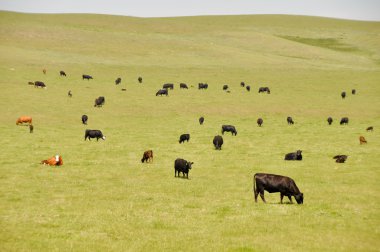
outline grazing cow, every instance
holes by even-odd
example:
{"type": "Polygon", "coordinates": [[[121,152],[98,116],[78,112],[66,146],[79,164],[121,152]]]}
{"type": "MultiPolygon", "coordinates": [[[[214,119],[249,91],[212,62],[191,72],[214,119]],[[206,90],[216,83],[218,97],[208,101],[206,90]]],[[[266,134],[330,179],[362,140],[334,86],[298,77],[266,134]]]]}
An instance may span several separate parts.
{"type": "Polygon", "coordinates": [[[231,132],[231,134],[236,136],[237,134],[237,132],[234,126],[230,125],[222,125],[222,135],[223,133],[223,136],[225,131],[230,132],[231,132]]]}
{"type": "Polygon", "coordinates": [[[188,175],[189,171],[192,167],[193,162],[190,162],[180,158],[177,158],[175,161],[174,165],[175,171],[175,177],[177,177],[177,172],[179,177],[181,172],[183,173],[183,177],[185,177],[185,173],[187,178],[188,178],[188,175]]]}
{"type": "Polygon", "coordinates": [[[31,133],[33,133],[34,127],[31,123],[29,126],[30,132],[31,133]]]}
{"type": "Polygon", "coordinates": [[[18,118],[16,122],[16,126],[17,125],[25,123],[28,123],[30,126],[32,123],[32,117],[28,116],[22,116],[18,118]]]}
{"type": "Polygon", "coordinates": [[[63,165],[63,160],[61,156],[59,155],[55,155],[57,156],[54,156],[46,160],[42,160],[41,163],[42,164],[44,164],[52,166],[59,166],[63,165]]]}
{"type": "Polygon", "coordinates": [[[296,152],[286,154],[285,157],[284,161],[285,160],[298,160],[298,161],[302,160],[302,153],[301,155],[302,151],[301,150],[297,150],[296,152]]]}
{"type": "Polygon", "coordinates": [[[223,90],[227,90],[229,88],[228,85],[223,85],[223,90]]]}
{"type": "Polygon", "coordinates": [[[223,144],[223,140],[222,136],[218,135],[214,137],[213,142],[214,145],[216,150],[221,150],[223,144]]]}
{"type": "Polygon", "coordinates": [[[91,140],[91,138],[96,138],[98,142],[99,137],[100,138],[104,140],[106,139],[105,135],[104,137],[101,131],[99,130],[92,130],[86,129],[85,134],[85,141],[88,137],[89,140],[91,140]]]}
{"type": "Polygon", "coordinates": [[[173,90],[174,88],[174,84],[170,83],[165,83],[167,84],[163,84],[163,89],[169,89],[173,90]]]}
{"type": "Polygon", "coordinates": [[[120,77],[115,80],[115,84],[118,85],[121,83],[121,78],[120,77]]]}
{"type": "Polygon", "coordinates": [[[168,90],[166,89],[161,89],[157,91],[156,96],[160,95],[160,96],[164,95],[168,96],[168,90]]]}
{"type": "Polygon", "coordinates": [[[288,115],[287,120],[288,125],[293,125],[294,123],[293,119],[291,119],[293,118],[289,116],[288,115]]]}
{"type": "Polygon", "coordinates": [[[258,126],[261,127],[263,123],[263,119],[262,118],[258,118],[257,121],[258,126]]]}
{"type": "Polygon", "coordinates": [[[340,125],[342,125],[346,124],[346,126],[349,122],[349,121],[348,117],[343,117],[342,119],[341,117],[340,125]]]}
{"type": "Polygon", "coordinates": [[[336,163],[344,163],[346,161],[348,156],[346,155],[337,155],[332,158],[335,159],[336,159],[336,163]]]}
{"type": "Polygon", "coordinates": [[[281,204],[283,203],[283,197],[285,196],[289,197],[290,203],[293,203],[291,197],[293,196],[298,204],[303,204],[303,195],[298,188],[294,180],[289,177],[279,175],[262,173],[256,173],[253,177],[253,188],[255,200],[256,204],[259,193],[264,203],[266,203],[264,196],[264,191],[271,193],[280,192],[280,196],[281,204]]]}
{"type": "Polygon", "coordinates": [[[180,144],[184,142],[185,141],[187,141],[188,142],[190,138],[190,134],[182,134],[180,137],[179,142],[180,144]]]}
{"type": "Polygon", "coordinates": [[[46,69],[41,70],[43,71],[43,74],[46,74],[47,70],[46,72],[46,69]]]}
{"type": "Polygon", "coordinates": [[[247,84],[246,89],[249,93],[250,89],[250,86],[248,85],[247,84]]]}
{"type": "Polygon", "coordinates": [[[270,94],[270,90],[269,87],[260,87],[258,92],[260,93],[267,92],[267,94],[270,94]]]}
{"type": "Polygon", "coordinates": [[[352,95],[355,95],[356,94],[356,90],[354,89],[352,89],[352,95]]]}
{"type": "Polygon", "coordinates": [[[342,99],[344,99],[346,96],[346,92],[343,91],[341,94],[342,99]]]}
{"type": "Polygon", "coordinates": [[[359,137],[360,144],[366,144],[367,143],[366,139],[362,136],[359,137]]]}
{"type": "Polygon", "coordinates": [[[88,117],[87,115],[82,115],[82,119],[81,117],[82,121],[82,123],[85,125],[87,125],[88,117]]]}
{"type": "Polygon", "coordinates": [[[30,81],[29,80],[28,85],[35,85],[35,83],[30,81]]]}
{"type": "Polygon", "coordinates": [[[71,90],[68,91],[68,95],[71,99],[72,95],[71,90]]]}
{"type": "Polygon", "coordinates": [[[183,83],[180,83],[180,88],[183,89],[188,89],[188,88],[187,84],[183,83]]]}
{"type": "Polygon", "coordinates": [[[65,72],[61,70],[60,72],[60,76],[65,76],[66,78],[66,73],[65,72]]]}
{"type": "Polygon", "coordinates": [[[204,117],[200,117],[199,120],[200,125],[203,125],[204,121],[204,117]]]}
{"type": "Polygon", "coordinates": [[[245,82],[241,82],[240,85],[241,87],[245,87],[245,82]]]}
{"type": "Polygon", "coordinates": [[[88,80],[93,79],[93,77],[89,75],[83,74],[82,76],[82,80],[87,79],[88,80]]]}
{"type": "Polygon", "coordinates": [[[35,81],[34,86],[35,84],[35,87],[39,88],[37,87],[46,88],[46,84],[45,86],[44,82],[40,81],[35,81]]]}
{"type": "Polygon", "coordinates": [[[101,96],[99,96],[96,100],[95,98],[95,102],[94,107],[100,107],[105,104],[105,97],[101,96]]]}
{"type": "Polygon", "coordinates": [[[329,125],[331,125],[333,121],[332,117],[328,117],[327,121],[329,125]]]}
{"type": "Polygon", "coordinates": [[[141,83],[142,83],[142,79],[143,81],[142,77],[138,77],[138,82],[141,83]]]}
{"type": "Polygon", "coordinates": [[[144,163],[144,161],[148,163],[149,162],[153,162],[153,151],[151,150],[147,150],[149,151],[145,151],[143,154],[143,158],[142,156],[141,162],[144,163]]]}
{"type": "Polygon", "coordinates": [[[366,131],[373,131],[373,126],[371,126],[367,128],[366,131]]]}
{"type": "Polygon", "coordinates": [[[198,89],[207,89],[208,88],[208,84],[206,83],[199,83],[198,85],[198,89]]]}

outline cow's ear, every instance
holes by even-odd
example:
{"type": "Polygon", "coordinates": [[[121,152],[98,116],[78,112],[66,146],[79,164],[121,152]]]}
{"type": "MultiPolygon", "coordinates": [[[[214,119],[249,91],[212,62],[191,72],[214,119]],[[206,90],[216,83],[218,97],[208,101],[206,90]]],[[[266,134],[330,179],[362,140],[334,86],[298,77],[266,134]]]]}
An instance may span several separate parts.
{"type": "Polygon", "coordinates": [[[191,165],[195,163],[193,162],[190,163],[191,165]]]}

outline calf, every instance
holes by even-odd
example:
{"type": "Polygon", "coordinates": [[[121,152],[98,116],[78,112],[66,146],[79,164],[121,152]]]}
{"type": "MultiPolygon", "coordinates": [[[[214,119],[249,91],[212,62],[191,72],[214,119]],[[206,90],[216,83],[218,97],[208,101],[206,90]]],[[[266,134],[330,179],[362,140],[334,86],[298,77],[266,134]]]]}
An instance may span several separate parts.
{"type": "Polygon", "coordinates": [[[149,162],[153,162],[153,151],[151,150],[147,150],[149,151],[145,151],[143,154],[143,156],[141,160],[142,163],[147,162],[147,163],[149,162]]]}
{"type": "Polygon", "coordinates": [[[336,159],[336,163],[344,163],[346,161],[348,156],[346,155],[337,155],[332,158],[335,159],[336,159]]]}
{"type": "Polygon", "coordinates": [[[94,107],[100,107],[105,104],[105,97],[103,96],[99,96],[96,100],[95,98],[95,102],[94,107]]]}
{"type": "Polygon", "coordinates": [[[121,83],[121,78],[120,77],[115,80],[115,84],[118,85],[121,83]]]}
{"type": "Polygon", "coordinates": [[[167,83],[163,85],[163,89],[169,89],[173,90],[174,88],[174,84],[170,83],[167,83]]]}
{"type": "Polygon", "coordinates": [[[88,116],[86,115],[82,115],[82,119],[81,117],[82,121],[82,123],[85,125],[87,125],[88,116]]]}
{"type": "Polygon", "coordinates": [[[285,160],[302,160],[302,153],[301,155],[302,151],[301,150],[297,150],[296,152],[286,154],[285,156],[285,160]]]}
{"type": "Polygon", "coordinates": [[[343,117],[342,119],[341,117],[340,125],[342,125],[346,124],[346,126],[349,122],[349,121],[348,117],[343,117]]]}
{"type": "Polygon", "coordinates": [[[346,92],[343,91],[341,94],[342,99],[345,99],[346,95],[346,92]]]}
{"type": "Polygon", "coordinates": [[[60,72],[60,76],[65,76],[66,78],[66,73],[65,72],[61,70],[60,72]]]}
{"type": "Polygon", "coordinates": [[[298,188],[294,180],[288,177],[279,175],[262,173],[256,173],[253,177],[253,188],[255,200],[256,204],[259,193],[264,203],[266,203],[264,196],[264,191],[271,193],[280,192],[280,196],[281,204],[283,203],[283,197],[286,196],[288,197],[291,203],[293,203],[291,198],[293,195],[298,204],[303,204],[303,195],[298,188]]]}
{"type": "Polygon", "coordinates": [[[371,126],[367,128],[366,131],[373,131],[373,126],[371,126]]]}
{"type": "Polygon", "coordinates": [[[44,82],[40,81],[35,81],[34,86],[35,84],[35,87],[39,88],[37,87],[46,88],[46,84],[45,86],[44,82]]]}
{"type": "Polygon", "coordinates": [[[262,118],[258,118],[257,121],[258,126],[261,127],[263,123],[263,119],[262,118]]]}
{"type": "Polygon", "coordinates": [[[157,91],[156,96],[160,95],[160,96],[164,95],[168,96],[168,90],[166,89],[161,89],[157,91]]]}
{"type": "Polygon", "coordinates": [[[362,136],[359,137],[360,144],[366,144],[367,143],[366,139],[362,136]]]}
{"type": "Polygon", "coordinates": [[[46,160],[42,160],[41,163],[42,164],[44,164],[52,166],[59,166],[63,165],[63,160],[61,156],[59,155],[55,155],[57,156],[54,156],[46,160]]]}
{"type": "Polygon", "coordinates": [[[138,82],[141,83],[142,83],[142,79],[143,81],[142,77],[138,77],[138,82]]]}
{"type": "Polygon", "coordinates": [[[221,150],[223,144],[223,140],[222,136],[218,135],[214,137],[213,142],[214,145],[216,150],[221,150]]]}
{"type": "Polygon", "coordinates": [[[287,116],[287,121],[288,125],[293,125],[294,123],[293,119],[291,119],[293,118],[289,116],[288,118],[287,116]]]}
{"type": "Polygon", "coordinates": [[[186,141],[188,142],[190,138],[190,134],[182,134],[180,137],[179,142],[180,144],[186,141]]]}
{"type": "Polygon", "coordinates": [[[333,121],[332,117],[328,117],[327,121],[329,125],[331,125],[333,121]]]}
{"type": "Polygon", "coordinates": [[[203,125],[204,121],[204,117],[200,117],[199,120],[200,125],[203,125]]]}
{"type": "Polygon", "coordinates": [[[175,171],[175,177],[177,177],[177,172],[179,177],[181,172],[183,173],[183,177],[185,177],[185,173],[187,178],[188,178],[188,175],[189,171],[192,167],[193,162],[190,162],[180,158],[177,158],[175,161],[174,165],[175,171]]]}
{"type": "Polygon", "coordinates": [[[88,137],[89,140],[91,140],[91,138],[96,138],[98,142],[99,137],[100,138],[104,140],[107,138],[102,134],[103,133],[99,130],[91,130],[87,129],[85,132],[85,141],[88,137]]]}
{"type": "Polygon", "coordinates": [[[188,89],[188,88],[187,84],[183,83],[180,83],[180,89],[188,89]]]}
{"type": "Polygon", "coordinates": [[[249,93],[250,89],[250,86],[248,85],[247,84],[246,89],[249,93]]]}
{"type": "Polygon", "coordinates": [[[82,76],[82,80],[87,79],[88,80],[93,79],[93,77],[89,75],[83,74],[82,76]]]}
{"type": "Polygon", "coordinates": [[[236,136],[237,134],[237,132],[234,126],[230,125],[222,125],[222,133],[223,135],[225,131],[230,132],[231,132],[231,134],[236,136]]]}

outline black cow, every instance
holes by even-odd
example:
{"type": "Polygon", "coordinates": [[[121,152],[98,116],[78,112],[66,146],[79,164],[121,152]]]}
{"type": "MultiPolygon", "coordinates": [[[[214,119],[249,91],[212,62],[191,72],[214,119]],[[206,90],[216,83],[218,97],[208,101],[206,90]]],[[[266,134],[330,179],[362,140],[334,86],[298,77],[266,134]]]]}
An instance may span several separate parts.
{"type": "Polygon", "coordinates": [[[163,85],[163,89],[174,89],[174,84],[170,83],[167,83],[163,85]]]}
{"type": "Polygon", "coordinates": [[[93,79],[93,77],[89,75],[83,74],[82,76],[82,80],[87,79],[88,80],[93,79]]]}
{"type": "Polygon", "coordinates": [[[343,100],[346,96],[346,92],[342,92],[341,95],[341,96],[343,100]]]}
{"type": "Polygon", "coordinates": [[[168,96],[168,90],[166,89],[161,89],[157,91],[156,96],[160,95],[160,96],[164,95],[168,96]]]}
{"type": "Polygon", "coordinates": [[[87,125],[88,116],[86,115],[82,115],[82,123],[86,125],[87,125]]]}
{"type": "Polygon", "coordinates": [[[288,197],[291,203],[293,203],[291,198],[293,195],[298,204],[303,204],[303,195],[298,188],[294,180],[288,177],[279,175],[262,173],[256,173],[253,177],[253,188],[255,200],[256,204],[259,193],[264,203],[266,203],[264,196],[264,191],[271,193],[280,192],[281,205],[282,204],[284,195],[288,197]]]}
{"type": "Polygon", "coordinates": [[[190,138],[190,134],[182,134],[180,137],[179,142],[180,144],[184,142],[185,141],[187,141],[188,142],[190,138]]]}
{"type": "Polygon", "coordinates": [[[222,133],[223,135],[225,131],[233,133],[231,134],[236,136],[237,134],[237,132],[234,126],[230,125],[222,125],[222,133]]]}
{"type": "Polygon", "coordinates": [[[142,163],[147,162],[147,163],[149,162],[153,162],[153,152],[152,150],[148,150],[144,152],[143,155],[142,159],[141,160],[142,163]]]}
{"type": "Polygon", "coordinates": [[[91,138],[96,138],[98,142],[99,137],[100,138],[104,140],[106,139],[105,135],[104,137],[101,131],[99,130],[92,130],[86,129],[85,134],[85,141],[88,137],[89,140],[91,140],[91,138]]]}
{"type": "Polygon", "coordinates": [[[66,78],[66,73],[65,72],[61,70],[60,72],[60,76],[65,76],[66,78]]]}
{"type": "Polygon", "coordinates": [[[245,82],[241,82],[240,85],[241,87],[245,87],[245,82]]]}
{"type": "Polygon", "coordinates": [[[329,125],[331,125],[333,121],[332,117],[328,117],[327,121],[329,125]]]}
{"type": "Polygon", "coordinates": [[[223,90],[227,90],[229,87],[228,85],[223,85],[223,90]]]}
{"type": "Polygon", "coordinates": [[[297,150],[296,152],[286,154],[285,157],[284,161],[285,160],[296,160],[301,161],[302,159],[302,153],[301,155],[302,151],[301,150],[297,150]]]}
{"type": "Polygon", "coordinates": [[[260,93],[267,92],[267,94],[270,94],[270,90],[269,87],[260,87],[258,92],[260,93]]]}
{"type": "Polygon", "coordinates": [[[336,159],[336,163],[344,163],[346,161],[348,156],[346,155],[337,155],[332,158],[335,159],[336,159]]]}
{"type": "Polygon", "coordinates": [[[138,77],[138,82],[141,83],[142,83],[142,77],[138,77]]]}
{"type": "Polygon", "coordinates": [[[105,104],[105,97],[103,96],[99,96],[96,100],[95,98],[95,102],[94,107],[100,107],[105,104]]]}
{"type": "Polygon", "coordinates": [[[121,78],[120,77],[115,80],[115,84],[117,85],[121,83],[121,78]]]}
{"type": "Polygon", "coordinates": [[[223,144],[223,140],[222,136],[218,135],[214,137],[213,142],[214,145],[216,150],[221,150],[223,144]]]}
{"type": "Polygon", "coordinates": [[[369,126],[366,130],[367,131],[373,131],[373,126],[369,126]]]}
{"type": "Polygon", "coordinates": [[[183,177],[185,177],[185,173],[187,178],[188,178],[188,176],[189,170],[193,167],[191,167],[193,163],[194,162],[190,162],[180,158],[177,158],[175,161],[174,165],[175,171],[175,177],[177,177],[177,172],[179,177],[181,172],[183,173],[183,177]]]}
{"type": "Polygon", "coordinates": [[[247,84],[246,89],[249,93],[250,89],[250,86],[248,85],[247,84]]]}
{"type": "Polygon", "coordinates": [[[258,126],[261,127],[263,123],[263,119],[262,118],[258,118],[257,121],[258,126]]]}
{"type": "Polygon", "coordinates": [[[293,118],[289,116],[288,118],[287,116],[287,121],[288,125],[293,125],[294,123],[293,119],[291,119],[293,118]]]}
{"type": "Polygon", "coordinates": [[[356,94],[356,90],[354,89],[352,89],[352,95],[355,95],[356,94]]]}
{"type": "Polygon", "coordinates": [[[206,83],[199,83],[198,85],[198,89],[207,89],[208,88],[208,84],[206,83]]]}
{"type": "Polygon", "coordinates": [[[71,99],[72,95],[71,90],[68,91],[68,95],[71,99]]]}
{"type": "Polygon", "coordinates": [[[340,125],[346,124],[346,126],[349,122],[349,121],[348,117],[343,117],[342,119],[341,117],[340,125]]]}
{"type": "Polygon", "coordinates": [[[204,117],[200,117],[199,120],[200,125],[202,125],[204,122],[204,117]]]}
{"type": "Polygon", "coordinates": [[[183,83],[180,83],[180,88],[183,89],[188,89],[188,88],[187,84],[183,83]]]}
{"type": "Polygon", "coordinates": [[[34,84],[34,86],[38,88],[38,87],[45,88],[46,88],[46,84],[45,86],[44,82],[40,81],[35,81],[34,84]]]}

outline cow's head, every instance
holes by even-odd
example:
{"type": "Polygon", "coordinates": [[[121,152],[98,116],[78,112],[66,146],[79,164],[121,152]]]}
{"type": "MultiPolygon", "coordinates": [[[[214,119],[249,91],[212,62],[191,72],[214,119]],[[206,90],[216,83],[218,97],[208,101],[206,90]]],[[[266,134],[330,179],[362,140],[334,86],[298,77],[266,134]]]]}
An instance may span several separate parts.
{"type": "Polygon", "coordinates": [[[293,196],[295,197],[297,203],[299,204],[303,204],[303,193],[301,193],[293,196]]]}
{"type": "Polygon", "coordinates": [[[189,169],[193,168],[191,167],[193,163],[194,162],[187,162],[186,167],[187,165],[188,170],[189,169]]]}
{"type": "Polygon", "coordinates": [[[104,136],[102,136],[102,139],[105,140],[107,138],[104,136]]]}
{"type": "Polygon", "coordinates": [[[297,156],[301,156],[302,151],[301,150],[297,150],[296,154],[297,156]]]}

